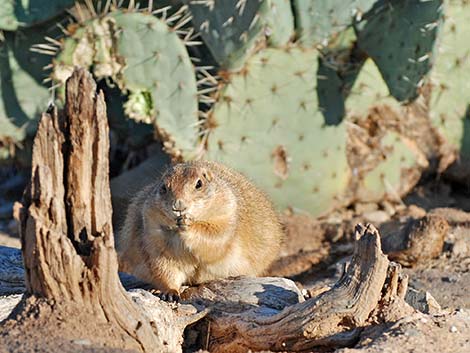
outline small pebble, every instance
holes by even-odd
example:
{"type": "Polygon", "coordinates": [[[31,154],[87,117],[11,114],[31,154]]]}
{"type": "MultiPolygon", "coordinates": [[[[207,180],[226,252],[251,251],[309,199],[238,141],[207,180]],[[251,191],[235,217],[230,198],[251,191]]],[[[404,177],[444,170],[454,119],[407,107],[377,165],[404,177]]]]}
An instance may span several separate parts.
{"type": "Polygon", "coordinates": [[[359,215],[369,212],[377,211],[378,209],[378,205],[375,203],[357,203],[354,205],[355,213],[359,215]]]}
{"type": "Polygon", "coordinates": [[[371,223],[376,224],[381,224],[390,220],[390,217],[387,212],[379,210],[376,211],[368,212],[364,214],[363,215],[364,220],[371,223]]]}
{"type": "Polygon", "coordinates": [[[454,333],[458,332],[457,328],[453,325],[450,327],[450,332],[454,333]]]}
{"type": "Polygon", "coordinates": [[[72,343],[79,345],[91,345],[91,341],[87,339],[76,339],[78,340],[73,340],[72,343]]]}
{"type": "Polygon", "coordinates": [[[411,337],[415,337],[420,335],[420,333],[417,329],[413,328],[409,328],[403,333],[407,336],[411,337]]]}
{"type": "Polygon", "coordinates": [[[450,283],[454,283],[458,282],[458,278],[455,276],[445,276],[440,279],[444,282],[450,283]]]}
{"type": "Polygon", "coordinates": [[[470,244],[466,244],[468,243],[463,239],[457,239],[452,246],[451,251],[453,256],[457,257],[461,257],[463,258],[470,255],[470,244]]]}

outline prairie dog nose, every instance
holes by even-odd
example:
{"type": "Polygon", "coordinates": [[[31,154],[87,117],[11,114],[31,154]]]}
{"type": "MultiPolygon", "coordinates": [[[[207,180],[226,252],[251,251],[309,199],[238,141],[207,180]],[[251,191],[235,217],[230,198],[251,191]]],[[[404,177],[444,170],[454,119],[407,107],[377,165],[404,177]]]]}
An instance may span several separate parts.
{"type": "Polygon", "coordinates": [[[179,199],[173,203],[172,210],[176,212],[182,212],[186,210],[187,208],[183,201],[179,199]]]}

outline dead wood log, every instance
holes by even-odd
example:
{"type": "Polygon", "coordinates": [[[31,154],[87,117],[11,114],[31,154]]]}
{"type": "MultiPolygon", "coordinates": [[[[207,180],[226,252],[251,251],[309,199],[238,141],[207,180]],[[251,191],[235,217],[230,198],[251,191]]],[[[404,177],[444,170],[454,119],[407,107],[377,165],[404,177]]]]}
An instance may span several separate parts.
{"type": "Polygon", "coordinates": [[[257,304],[247,308],[233,300],[228,309],[227,298],[220,295],[220,283],[209,284],[191,292],[189,298],[193,303],[197,302],[211,308],[207,318],[207,349],[212,352],[244,352],[248,350],[289,351],[305,351],[317,346],[345,346],[352,343],[358,338],[362,328],[372,321],[378,321],[391,317],[396,318],[414,311],[403,301],[406,290],[406,279],[399,279],[399,267],[394,266],[389,270],[390,263],[381,250],[379,232],[372,226],[364,227],[360,225],[356,229],[356,241],[352,260],[340,280],[329,290],[312,299],[289,306],[282,310],[261,310],[257,304]]]}
{"type": "Polygon", "coordinates": [[[59,115],[55,108],[42,116],[33,147],[32,171],[31,184],[26,192],[20,214],[22,251],[24,261],[27,293],[30,297],[16,313],[16,320],[9,320],[4,324],[0,335],[7,344],[18,337],[12,337],[10,332],[19,332],[22,340],[38,339],[37,335],[32,337],[30,327],[40,327],[41,335],[57,336],[57,329],[62,338],[74,338],[87,339],[95,344],[146,352],[165,351],[178,351],[182,332],[169,343],[161,334],[157,324],[146,317],[126,294],[118,278],[118,265],[115,251],[111,219],[112,210],[108,176],[109,134],[103,93],[96,94],[96,86],[90,74],[84,70],[78,68],[67,82],[65,111],[59,115]]]}

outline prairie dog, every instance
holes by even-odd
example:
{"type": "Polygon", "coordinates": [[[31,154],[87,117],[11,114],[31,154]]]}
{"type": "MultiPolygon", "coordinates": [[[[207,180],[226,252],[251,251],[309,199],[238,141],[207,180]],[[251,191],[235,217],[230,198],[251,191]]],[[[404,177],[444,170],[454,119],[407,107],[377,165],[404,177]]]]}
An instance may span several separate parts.
{"type": "Polygon", "coordinates": [[[261,275],[278,256],[283,235],[283,231],[278,217],[267,197],[244,176],[219,163],[202,161],[177,164],[169,168],[158,181],[146,187],[135,196],[128,209],[124,224],[119,235],[118,249],[120,269],[148,282],[165,295],[178,297],[182,284],[197,284],[216,279],[242,275],[251,276],[261,275]]]}

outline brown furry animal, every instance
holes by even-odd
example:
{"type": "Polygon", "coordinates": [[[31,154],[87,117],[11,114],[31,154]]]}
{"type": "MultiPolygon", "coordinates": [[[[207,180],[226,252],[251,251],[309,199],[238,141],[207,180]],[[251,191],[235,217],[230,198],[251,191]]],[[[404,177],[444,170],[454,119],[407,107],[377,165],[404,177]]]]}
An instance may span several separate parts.
{"type": "Polygon", "coordinates": [[[197,284],[216,279],[242,275],[253,276],[262,274],[278,255],[283,235],[283,230],[271,203],[266,196],[241,174],[232,170],[225,166],[214,162],[193,162],[178,164],[169,168],[157,182],[148,186],[138,193],[130,205],[124,224],[118,238],[118,248],[120,269],[150,283],[170,298],[178,295],[183,284],[197,284]]]}

